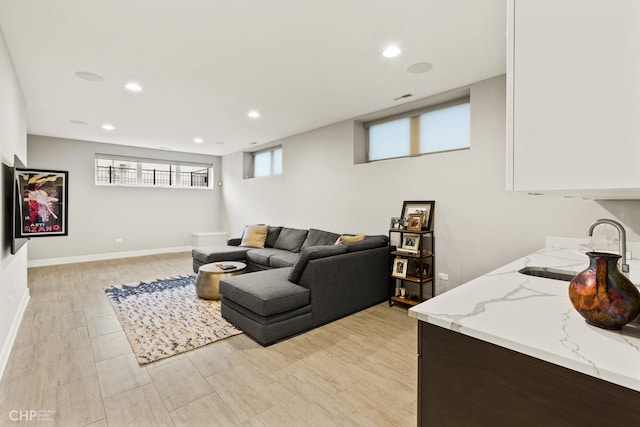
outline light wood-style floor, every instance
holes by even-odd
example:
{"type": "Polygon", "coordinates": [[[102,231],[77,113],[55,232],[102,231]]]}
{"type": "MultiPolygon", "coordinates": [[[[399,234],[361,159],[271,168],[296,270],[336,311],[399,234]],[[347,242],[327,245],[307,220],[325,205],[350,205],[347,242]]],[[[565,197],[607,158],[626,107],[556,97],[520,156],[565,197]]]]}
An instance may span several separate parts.
{"type": "Polygon", "coordinates": [[[0,425],[93,426],[370,426],[414,426],[416,422],[417,375],[416,358],[416,323],[402,307],[390,307],[384,303],[266,348],[261,347],[245,335],[240,335],[179,355],[140,367],[103,290],[110,285],[188,274],[192,274],[190,253],[181,253],[126,259],[35,268],[29,270],[29,286],[31,297],[6,369],[0,384],[0,425]],[[31,421],[11,422],[20,416],[27,418],[27,411],[32,411],[31,421]]]}

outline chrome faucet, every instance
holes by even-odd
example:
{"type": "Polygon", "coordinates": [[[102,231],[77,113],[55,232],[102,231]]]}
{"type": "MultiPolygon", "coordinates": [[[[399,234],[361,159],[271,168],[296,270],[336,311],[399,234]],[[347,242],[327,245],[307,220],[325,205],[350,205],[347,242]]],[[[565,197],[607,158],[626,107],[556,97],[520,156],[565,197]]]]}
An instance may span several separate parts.
{"type": "Polygon", "coordinates": [[[621,259],[621,267],[623,274],[628,277],[629,273],[629,266],[626,259],[626,232],[623,226],[618,222],[613,220],[607,219],[599,219],[590,224],[587,232],[588,236],[592,236],[594,228],[601,224],[609,224],[617,228],[619,233],[619,240],[621,259]]]}

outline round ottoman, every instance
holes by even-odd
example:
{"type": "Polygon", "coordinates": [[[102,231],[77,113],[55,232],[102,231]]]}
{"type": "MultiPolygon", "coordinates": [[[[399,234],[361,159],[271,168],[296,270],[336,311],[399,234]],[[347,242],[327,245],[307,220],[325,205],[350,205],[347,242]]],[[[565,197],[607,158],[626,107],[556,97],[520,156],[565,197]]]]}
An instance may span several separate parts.
{"type": "Polygon", "coordinates": [[[220,300],[219,287],[219,281],[223,278],[244,273],[247,265],[241,262],[223,261],[204,265],[199,268],[195,283],[195,287],[198,297],[209,300],[220,300]],[[234,267],[227,269],[227,266],[234,267]]]}

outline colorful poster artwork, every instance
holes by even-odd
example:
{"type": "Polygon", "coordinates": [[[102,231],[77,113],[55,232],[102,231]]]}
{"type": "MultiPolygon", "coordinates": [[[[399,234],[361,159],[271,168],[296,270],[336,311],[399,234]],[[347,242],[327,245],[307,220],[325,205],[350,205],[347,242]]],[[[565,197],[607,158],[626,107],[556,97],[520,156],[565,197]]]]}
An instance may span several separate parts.
{"type": "Polygon", "coordinates": [[[20,210],[19,214],[20,224],[19,237],[33,237],[63,235],[67,235],[67,209],[68,173],[63,171],[22,169],[16,171],[16,184],[18,188],[18,193],[22,199],[18,205],[20,210]]]}

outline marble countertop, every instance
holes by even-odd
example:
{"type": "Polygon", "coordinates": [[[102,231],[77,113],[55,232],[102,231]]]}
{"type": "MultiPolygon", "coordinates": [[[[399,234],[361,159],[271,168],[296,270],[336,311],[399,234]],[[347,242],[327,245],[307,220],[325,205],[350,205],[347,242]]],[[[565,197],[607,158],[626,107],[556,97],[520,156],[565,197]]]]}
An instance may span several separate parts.
{"type": "MultiPolygon", "coordinates": [[[[635,390],[640,391],[640,323],[627,324],[621,331],[610,331],[588,325],[571,304],[568,297],[568,282],[524,275],[517,272],[524,266],[548,267],[579,272],[588,267],[588,259],[584,250],[553,247],[548,247],[520,259],[411,308],[408,313],[411,317],[510,349],[540,359],[635,390]]],[[[640,283],[640,260],[630,260],[631,279],[634,284],[640,283]]]]}

